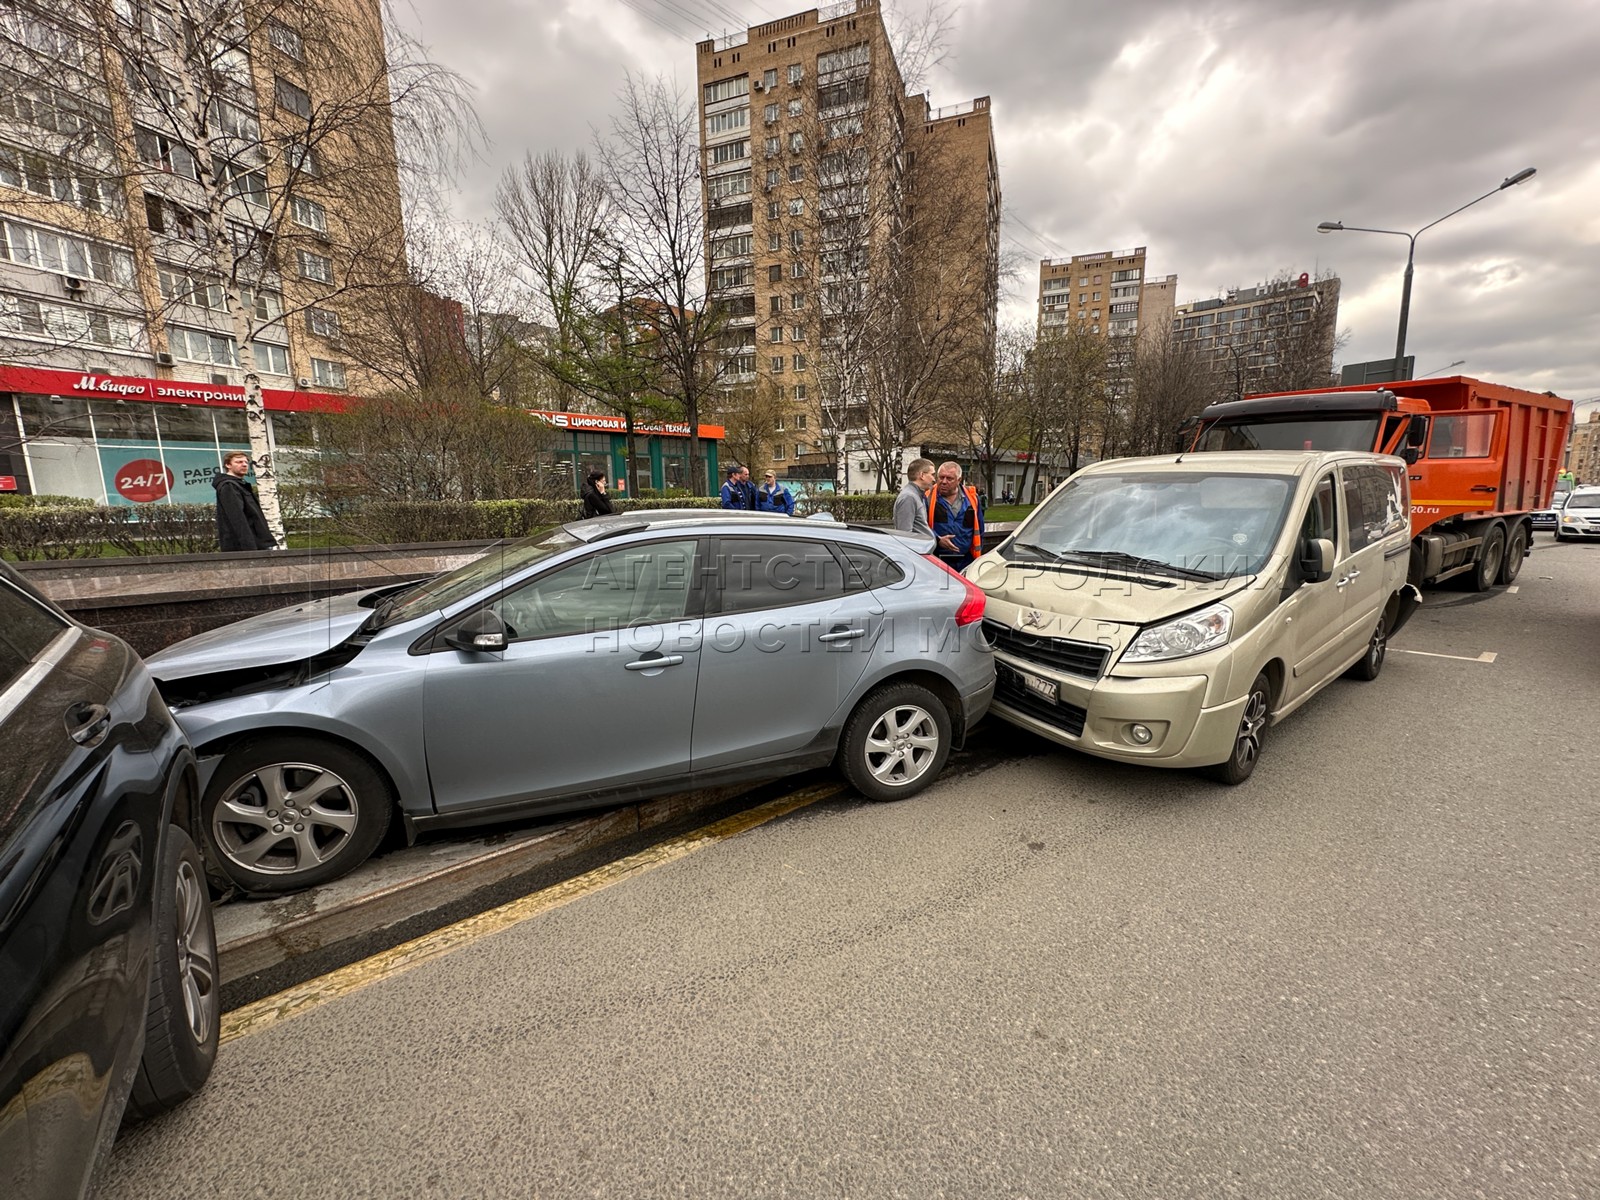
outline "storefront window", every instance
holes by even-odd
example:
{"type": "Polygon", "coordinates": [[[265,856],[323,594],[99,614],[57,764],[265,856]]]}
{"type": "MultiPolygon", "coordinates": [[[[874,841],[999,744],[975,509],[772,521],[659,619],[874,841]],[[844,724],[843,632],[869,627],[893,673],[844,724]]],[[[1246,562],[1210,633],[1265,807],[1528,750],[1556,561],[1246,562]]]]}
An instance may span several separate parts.
{"type": "Polygon", "coordinates": [[[93,436],[87,400],[68,396],[22,395],[17,397],[26,437],[89,438],[93,436]]]}
{"type": "Polygon", "coordinates": [[[249,439],[248,426],[244,409],[211,409],[211,414],[215,423],[218,446],[232,448],[249,449],[249,439]]]}
{"type": "Polygon", "coordinates": [[[112,440],[153,444],[156,440],[156,421],[151,406],[145,404],[95,401],[91,405],[96,436],[103,441],[112,440]]]}
{"type": "Polygon", "coordinates": [[[157,411],[157,422],[163,442],[203,442],[215,447],[216,435],[210,410],[186,405],[169,405],[162,405],[157,411]]]}
{"type": "MultiPolygon", "coordinates": [[[[643,489],[647,489],[653,486],[650,454],[646,451],[634,454],[630,476],[630,495],[637,498],[643,489]]],[[[645,439],[640,439],[642,445],[645,439]]]]}
{"type": "Polygon", "coordinates": [[[274,444],[278,447],[309,447],[315,444],[313,433],[314,422],[311,414],[295,412],[275,412],[270,415],[270,422],[274,444]]]}

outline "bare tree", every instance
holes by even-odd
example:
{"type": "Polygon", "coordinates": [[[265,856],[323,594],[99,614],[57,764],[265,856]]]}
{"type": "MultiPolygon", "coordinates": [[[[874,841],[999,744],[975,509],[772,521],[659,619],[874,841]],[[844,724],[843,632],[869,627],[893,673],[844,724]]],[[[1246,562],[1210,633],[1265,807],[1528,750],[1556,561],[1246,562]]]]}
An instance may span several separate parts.
{"type": "Polygon", "coordinates": [[[1174,439],[1181,424],[1209,404],[1232,394],[1230,389],[1224,391],[1224,382],[1191,342],[1179,340],[1170,326],[1141,334],[1133,368],[1127,415],[1120,452],[1132,455],[1159,454],[1175,450],[1174,439]]]}
{"type": "Polygon", "coordinates": [[[965,432],[968,457],[990,498],[996,494],[996,469],[1006,452],[1025,444],[1027,429],[1026,399],[1020,383],[1032,344],[1032,330],[1016,327],[1002,331],[996,340],[995,353],[986,363],[977,363],[967,377],[965,386],[949,389],[945,398],[945,425],[965,432]]]}
{"type": "MultiPolygon", "coordinates": [[[[56,211],[75,210],[84,233],[133,243],[140,291],[161,304],[144,308],[147,347],[243,373],[247,426],[265,515],[281,545],[283,533],[262,401],[261,373],[289,374],[289,323],[300,322],[320,346],[337,347],[345,324],[373,294],[406,282],[401,192],[418,190],[474,143],[478,127],[462,83],[389,22],[382,2],[308,5],[296,0],[56,0],[47,15],[29,17],[24,62],[11,63],[36,92],[71,96],[98,72],[108,103],[79,114],[82,176],[94,186],[55,189],[56,211]]],[[[325,386],[339,386],[341,365],[330,356],[325,386]]],[[[72,164],[74,146],[57,146],[60,162],[72,164]]]]}
{"type": "Polygon", "coordinates": [[[770,380],[763,379],[753,384],[733,389],[725,389],[720,398],[718,416],[724,427],[723,451],[733,460],[758,472],[762,466],[776,457],[772,452],[782,434],[782,426],[789,407],[770,380]]]}
{"type": "Polygon", "coordinates": [[[1106,411],[1107,372],[1110,349],[1107,341],[1074,322],[1045,333],[1036,344],[1032,360],[1034,417],[1032,423],[1036,441],[1028,448],[1038,453],[1064,456],[1068,471],[1076,471],[1083,463],[1087,449],[1104,427],[1106,411]]]}

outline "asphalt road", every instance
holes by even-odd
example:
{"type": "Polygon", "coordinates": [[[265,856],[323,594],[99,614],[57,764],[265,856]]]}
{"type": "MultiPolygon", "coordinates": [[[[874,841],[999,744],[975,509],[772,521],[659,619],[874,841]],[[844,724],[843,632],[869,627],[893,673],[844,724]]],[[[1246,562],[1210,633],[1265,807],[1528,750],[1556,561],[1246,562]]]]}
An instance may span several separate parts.
{"type": "Polygon", "coordinates": [[[1555,545],[1542,533],[1514,594],[1431,593],[1374,684],[1340,681],[1271,733],[1257,775],[1242,788],[1095,762],[992,727],[970,767],[903,806],[828,800],[682,856],[226,1045],[207,1091],[177,1112],[123,1136],[99,1194],[105,1197],[1099,1197],[1589,1198],[1600,1194],[1600,854],[1600,759],[1592,731],[1600,700],[1600,546],[1555,545]]]}

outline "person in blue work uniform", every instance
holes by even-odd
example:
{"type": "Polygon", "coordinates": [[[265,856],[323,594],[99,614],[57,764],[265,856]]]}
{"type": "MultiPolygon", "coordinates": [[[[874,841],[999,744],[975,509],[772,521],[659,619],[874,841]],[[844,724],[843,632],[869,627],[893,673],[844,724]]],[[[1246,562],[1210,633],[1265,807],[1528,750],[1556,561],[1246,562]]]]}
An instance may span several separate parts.
{"type": "Polygon", "coordinates": [[[726,480],[721,489],[721,501],[720,505],[722,509],[745,510],[755,509],[755,490],[751,483],[748,468],[735,464],[729,467],[726,480]]]}
{"type": "Polygon", "coordinates": [[[947,461],[938,467],[935,489],[929,493],[929,521],[936,538],[935,554],[956,572],[961,571],[983,552],[982,543],[984,524],[982,499],[974,486],[962,484],[962,467],[954,461],[947,461]]]}
{"type": "Polygon", "coordinates": [[[783,513],[790,516],[794,516],[795,506],[793,498],[786,488],[777,483],[775,472],[769,470],[765,474],[763,484],[756,490],[756,507],[758,511],[783,513]]]}

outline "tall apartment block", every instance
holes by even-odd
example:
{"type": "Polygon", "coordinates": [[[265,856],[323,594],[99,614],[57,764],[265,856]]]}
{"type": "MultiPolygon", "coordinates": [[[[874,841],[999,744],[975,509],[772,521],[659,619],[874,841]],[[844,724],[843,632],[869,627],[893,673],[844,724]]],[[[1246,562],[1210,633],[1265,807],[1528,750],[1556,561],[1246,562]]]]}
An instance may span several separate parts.
{"type": "Polygon", "coordinates": [[[247,445],[241,383],[250,355],[264,387],[272,444],[290,448],[306,438],[304,411],[363,384],[344,343],[362,310],[360,288],[404,278],[404,243],[379,8],[370,0],[274,5],[270,17],[245,0],[174,9],[157,0],[0,0],[0,490],[67,493],[132,504],[164,500],[208,501],[219,450],[247,445]]]}
{"type": "Polygon", "coordinates": [[[1307,273],[1178,305],[1172,315],[1175,338],[1192,344],[1208,358],[1215,373],[1233,378],[1241,394],[1269,382],[1275,387],[1315,387],[1330,383],[1340,287],[1337,276],[1314,280],[1307,273]]]}
{"type": "MultiPolygon", "coordinates": [[[[861,355],[882,354],[886,309],[894,304],[958,321],[962,347],[949,360],[981,358],[992,350],[998,297],[1000,192],[988,97],[936,110],[923,94],[907,94],[876,0],[858,0],[798,13],[697,45],[710,293],[731,317],[723,383],[761,398],[774,426],[769,458],[792,476],[837,477],[867,433],[865,367],[861,355]],[[876,347],[868,350],[862,330],[875,328],[876,347]]],[[[912,438],[936,437],[937,430],[916,429],[912,438]]]]}
{"type": "Polygon", "coordinates": [[[1106,338],[1132,335],[1143,329],[1169,328],[1174,309],[1177,275],[1147,278],[1146,247],[1135,248],[1075,255],[1066,260],[1046,259],[1040,262],[1038,300],[1038,327],[1040,335],[1071,325],[1106,338]]]}

